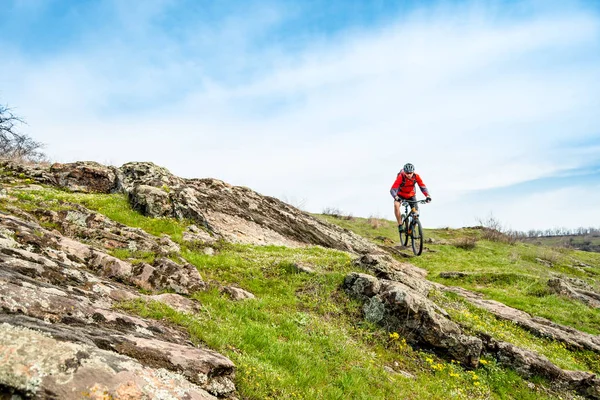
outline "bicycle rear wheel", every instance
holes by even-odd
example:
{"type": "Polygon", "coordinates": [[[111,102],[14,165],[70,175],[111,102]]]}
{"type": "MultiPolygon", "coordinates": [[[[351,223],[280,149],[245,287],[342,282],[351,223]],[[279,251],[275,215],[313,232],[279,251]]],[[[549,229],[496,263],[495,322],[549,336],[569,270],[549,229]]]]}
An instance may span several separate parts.
{"type": "Polygon", "coordinates": [[[418,256],[422,253],[423,247],[423,240],[424,240],[423,236],[422,227],[420,221],[416,219],[413,224],[411,235],[411,241],[412,247],[414,254],[418,256]]]}
{"type": "Polygon", "coordinates": [[[403,246],[407,246],[408,242],[409,236],[408,232],[409,224],[408,218],[406,218],[403,223],[404,229],[404,231],[399,233],[400,239],[400,244],[403,246]]]}

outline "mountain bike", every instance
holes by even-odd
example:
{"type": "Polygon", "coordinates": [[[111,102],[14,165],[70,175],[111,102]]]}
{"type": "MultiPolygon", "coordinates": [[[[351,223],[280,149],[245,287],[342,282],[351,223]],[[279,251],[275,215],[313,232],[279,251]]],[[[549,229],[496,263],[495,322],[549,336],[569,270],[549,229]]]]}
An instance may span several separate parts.
{"type": "Polygon", "coordinates": [[[401,205],[405,207],[404,212],[404,218],[403,222],[404,228],[404,232],[399,232],[401,245],[407,246],[409,237],[410,237],[412,247],[414,254],[418,256],[422,253],[424,240],[422,227],[419,218],[419,213],[415,207],[410,204],[423,204],[428,203],[424,200],[412,201],[403,200],[401,205]],[[409,213],[409,207],[411,208],[409,213]]]}

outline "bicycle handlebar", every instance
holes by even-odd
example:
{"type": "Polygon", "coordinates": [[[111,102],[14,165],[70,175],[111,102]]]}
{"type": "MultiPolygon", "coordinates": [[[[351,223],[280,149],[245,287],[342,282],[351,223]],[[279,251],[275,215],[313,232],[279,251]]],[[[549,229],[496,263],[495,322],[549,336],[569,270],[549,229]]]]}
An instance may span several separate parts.
{"type": "Polygon", "coordinates": [[[426,204],[429,203],[425,200],[410,201],[406,200],[402,200],[401,205],[408,205],[416,203],[421,204],[426,204]]]}

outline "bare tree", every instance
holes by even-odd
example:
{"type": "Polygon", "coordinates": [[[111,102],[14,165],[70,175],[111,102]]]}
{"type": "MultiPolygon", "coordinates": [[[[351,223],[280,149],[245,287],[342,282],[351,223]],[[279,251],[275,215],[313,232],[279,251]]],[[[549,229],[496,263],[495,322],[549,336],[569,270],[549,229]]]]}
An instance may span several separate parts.
{"type": "Polygon", "coordinates": [[[296,199],[298,198],[291,196],[290,198],[286,195],[281,195],[280,200],[300,210],[301,210],[305,211],[305,207],[307,202],[306,198],[296,199]]]}
{"type": "Polygon", "coordinates": [[[17,159],[25,161],[39,162],[45,160],[47,156],[40,150],[45,146],[40,142],[36,141],[28,135],[20,133],[16,130],[16,125],[25,123],[21,118],[13,113],[11,109],[7,106],[0,105],[0,157],[3,158],[17,159]]]}

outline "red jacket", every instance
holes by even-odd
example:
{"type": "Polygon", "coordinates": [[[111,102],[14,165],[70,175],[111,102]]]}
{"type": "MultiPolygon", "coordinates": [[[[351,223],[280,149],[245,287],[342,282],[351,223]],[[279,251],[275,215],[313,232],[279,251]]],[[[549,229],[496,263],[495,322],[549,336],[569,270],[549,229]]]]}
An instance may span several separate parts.
{"type": "Polygon", "coordinates": [[[415,188],[415,184],[418,184],[421,191],[426,197],[429,197],[429,193],[425,185],[419,175],[415,173],[412,178],[408,178],[403,170],[398,173],[397,177],[392,186],[390,190],[391,195],[395,198],[397,194],[401,198],[407,199],[416,195],[415,188]]]}

